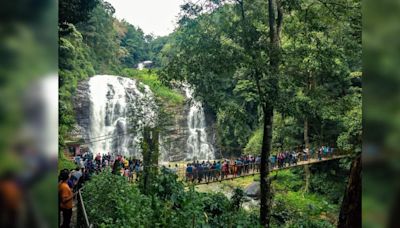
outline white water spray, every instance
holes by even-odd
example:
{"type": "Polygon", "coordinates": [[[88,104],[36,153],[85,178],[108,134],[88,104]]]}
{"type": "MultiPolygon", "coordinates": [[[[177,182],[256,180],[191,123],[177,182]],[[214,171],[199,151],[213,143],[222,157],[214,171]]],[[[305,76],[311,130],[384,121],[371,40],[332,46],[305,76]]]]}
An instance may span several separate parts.
{"type": "Polygon", "coordinates": [[[189,161],[194,159],[201,160],[214,160],[214,150],[212,144],[208,142],[206,130],[206,126],[205,117],[203,106],[201,102],[194,99],[193,94],[193,90],[187,85],[183,85],[186,96],[190,103],[190,108],[188,116],[188,122],[189,136],[187,142],[187,151],[188,149],[187,158],[189,161]]]}
{"type": "Polygon", "coordinates": [[[90,108],[90,128],[88,132],[90,140],[90,150],[95,154],[99,153],[104,154],[109,153],[140,157],[141,155],[140,143],[142,138],[142,127],[147,126],[154,127],[157,114],[156,111],[158,108],[154,100],[154,95],[148,86],[131,79],[117,76],[103,75],[90,77],[89,84],[90,108]]]}

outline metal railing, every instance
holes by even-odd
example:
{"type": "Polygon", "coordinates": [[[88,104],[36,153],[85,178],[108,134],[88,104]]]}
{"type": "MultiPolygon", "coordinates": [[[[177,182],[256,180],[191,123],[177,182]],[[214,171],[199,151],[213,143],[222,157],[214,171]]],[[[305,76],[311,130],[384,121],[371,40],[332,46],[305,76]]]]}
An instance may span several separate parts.
{"type": "Polygon", "coordinates": [[[75,227],[82,228],[91,228],[94,226],[89,221],[85,207],[84,202],[81,191],[82,191],[83,188],[82,188],[78,190],[77,199],[78,204],[77,205],[77,226],[75,227]]]}

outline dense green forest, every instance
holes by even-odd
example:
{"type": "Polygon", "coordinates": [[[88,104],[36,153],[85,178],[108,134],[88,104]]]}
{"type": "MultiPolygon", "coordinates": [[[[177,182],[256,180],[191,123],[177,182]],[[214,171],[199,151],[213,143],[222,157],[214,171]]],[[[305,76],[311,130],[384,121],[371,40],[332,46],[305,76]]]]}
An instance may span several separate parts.
{"type": "MultiPolygon", "coordinates": [[[[261,188],[260,223],[267,226],[270,222],[271,210],[271,182],[268,172],[269,168],[268,159],[273,150],[290,149],[300,144],[308,148],[315,148],[319,145],[328,145],[357,154],[361,152],[361,102],[361,3],[357,1],[341,1],[333,3],[322,1],[254,1],[250,3],[238,0],[233,2],[223,1],[207,1],[207,4],[187,3],[182,8],[182,16],[170,49],[173,53],[160,73],[166,83],[172,80],[187,80],[190,84],[195,85],[197,94],[215,115],[217,119],[218,138],[221,150],[246,146],[246,151],[261,151],[261,188]]],[[[305,191],[309,191],[310,181],[310,167],[305,166],[305,191]]],[[[359,207],[360,193],[353,199],[359,201],[354,208],[359,207]]],[[[354,222],[361,217],[353,217],[354,222]]]]}
{"type": "Polygon", "coordinates": [[[217,131],[217,149],[226,157],[244,154],[260,154],[265,161],[271,154],[301,146],[316,148],[322,145],[328,145],[350,153],[355,156],[334,163],[296,169],[285,173],[273,180],[268,173],[261,173],[262,198],[261,203],[261,218],[258,210],[248,211],[240,207],[243,196],[239,189],[230,199],[221,194],[195,192],[193,188],[188,189],[172,175],[164,174],[153,180],[150,190],[141,188],[107,174],[98,175],[88,184],[85,197],[92,199],[89,204],[89,214],[99,226],[130,225],[165,227],[256,227],[261,225],[275,227],[332,227],[337,225],[340,207],[346,187],[352,159],[361,153],[362,118],[361,27],[361,2],[357,0],[341,0],[333,2],[322,0],[271,0],[237,1],[207,0],[182,5],[178,28],[167,37],[154,37],[144,34],[141,29],[114,17],[115,11],[111,4],[101,0],[84,1],[60,1],[59,37],[59,143],[61,152],[76,121],[72,103],[72,98],[78,82],[98,74],[109,74],[133,77],[150,86],[157,97],[176,104],[182,103],[182,98],[171,90],[175,81],[186,81],[194,86],[196,97],[204,103],[206,112],[214,118],[217,131]],[[133,70],[139,62],[150,60],[154,62],[152,72],[138,72],[133,70]],[[105,204],[108,208],[96,208],[105,204]]]}
{"type": "Polygon", "coordinates": [[[361,13],[356,10],[360,2],[344,1],[342,3],[325,5],[317,1],[295,2],[283,7],[285,14],[282,30],[280,58],[281,62],[279,75],[274,78],[270,75],[267,37],[268,31],[266,15],[266,1],[256,1],[251,3],[219,5],[211,5],[212,9],[203,9],[196,5],[187,4],[183,7],[185,15],[180,22],[180,28],[175,32],[167,53],[162,57],[166,63],[161,73],[166,83],[172,80],[186,80],[196,86],[198,95],[215,115],[217,119],[219,145],[223,148],[242,148],[246,145],[246,151],[257,152],[261,151],[262,127],[262,112],[259,105],[262,98],[272,100],[275,106],[273,144],[273,149],[287,149],[304,144],[304,131],[307,127],[309,141],[314,146],[325,144],[337,146],[345,150],[360,151],[361,137],[361,13]],[[276,80],[274,91],[269,91],[270,80],[276,80]],[[212,10],[212,14],[201,11],[212,10]]]}

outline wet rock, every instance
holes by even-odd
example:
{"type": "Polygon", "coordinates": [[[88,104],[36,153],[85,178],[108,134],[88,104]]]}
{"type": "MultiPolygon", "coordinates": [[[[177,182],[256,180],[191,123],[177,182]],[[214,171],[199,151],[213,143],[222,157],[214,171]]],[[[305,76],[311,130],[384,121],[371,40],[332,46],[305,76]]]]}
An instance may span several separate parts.
{"type": "Polygon", "coordinates": [[[74,110],[76,115],[77,125],[75,128],[79,132],[77,132],[81,137],[85,139],[89,138],[88,133],[85,129],[89,129],[90,123],[90,100],[88,90],[89,92],[89,85],[88,80],[84,80],[84,81],[79,82],[74,94],[73,99],[73,104],[74,110]]]}
{"type": "Polygon", "coordinates": [[[260,184],[259,182],[254,182],[252,183],[246,187],[244,191],[246,196],[259,199],[261,193],[260,184]]]}
{"type": "Polygon", "coordinates": [[[186,157],[187,150],[186,146],[188,135],[187,119],[187,115],[189,108],[187,105],[180,105],[182,106],[165,107],[166,112],[170,115],[170,121],[167,125],[163,127],[161,134],[163,150],[162,153],[165,161],[183,161],[186,157]]]}

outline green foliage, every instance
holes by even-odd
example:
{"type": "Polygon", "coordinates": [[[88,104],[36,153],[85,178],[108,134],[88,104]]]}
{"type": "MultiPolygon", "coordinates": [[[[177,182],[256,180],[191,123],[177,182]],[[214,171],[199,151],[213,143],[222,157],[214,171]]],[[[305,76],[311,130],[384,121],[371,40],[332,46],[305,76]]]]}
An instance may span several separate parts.
{"type": "Polygon", "coordinates": [[[22,163],[20,159],[14,155],[10,153],[4,153],[4,155],[2,159],[0,161],[0,173],[1,177],[4,173],[11,172],[16,172],[24,168],[22,163]]]}
{"type": "Polygon", "coordinates": [[[290,150],[299,145],[303,145],[303,128],[299,122],[294,117],[281,115],[277,113],[274,115],[273,138],[273,149],[279,151],[283,149],[290,150]]]}
{"type": "Polygon", "coordinates": [[[232,202],[232,206],[236,211],[240,209],[241,205],[242,204],[244,199],[243,200],[245,193],[244,195],[244,191],[240,188],[235,188],[234,191],[233,195],[231,199],[232,202]]]}
{"type": "MultiPolygon", "coordinates": [[[[303,193],[304,179],[303,168],[289,169],[271,173],[273,198],[271,223],[271,227],[309,227],[304,224],[308,224],[313,227],[334,227],[337,221],[337,216],[340,206],[341,200],[333,199],[338,196],[341,197],[346,186],[347,170],[337,164],[329,165],[326,169],[322,164],[317,167],[311,166],[311,170],[313,173],[311,181],[312,187],[309,193],[303,193]],[[332,173],[330,170],[336,170],[332,173]]],[[[207,192],[210,191],[226,191],[235,193],[236,188],[244,188],[255,181],[259,181],[259,175],[254,177],[249,176],[218,184],[197,187],[199,191],[207,192]]],[[[234,195],[230,200],[234,203],[234,195]]],[[[258,205],[255,206],[257,213],[258,205]]]]}
{"type": "Polygon", "coordinates": [[[261,150],[262,144],[263,133],[263,129],[261,128],[257,130],[256,130],[251,137],[248,142],[244,150],[245,153],[248,154],[255,155],[259,155],[261,150]]]}
{"type": "Polygon", "coordinates": [[[319,193],[317,194],[324,195],[332,203],[336,204],[340,204],[342,200],[343,194],[345,191],[347,181],[346,180],[349,174],[349,167],[344,166],[338,161],[333,161],[328,164],[322,165],[315,165],[311,167],[311,171],[313,175],[311,177],[311,188],[312,192],[319,193]]]}
{"type": "Polygon", "coordinates": [[[75,122],[75,116],[72,103],[72,95],[74,92],[78,82],[87,78],[90,76],[94,75],[94,70],[90,61],[88,47],[83,41],[82,34],[77,30],[75,26],[71,24],[67,24],[63,28],[59,28],[61,34],[67,34],[59,38],[59,147],[61,151],[64,147],[64,142],[68,132],[72,129],[75,122]]]}
{"type": "Polygon", "coordinates": [[[157,164],[158,166],[159,148],[159,131],[157,128],[143,127],[143,139],[141,143],[142,154],[143,158],[143,171],[139,183],[139,187],[142,193],[147,194],[151,193],[151,189],[153,184],[156,180],[155,180],[158,173],[158,169],[157,164]]]}
{"type": "Polygon", "coordinates": [[[185,191],[182,183],[177,181],[176,175],[170,173],[164,170],[157,178],[150,192],[145,195],[140,192],[136,185],[132,185],[126,182],[124,178],[107,172],[103,172],[94,176],[85,186],[83,195],[90,222],[99,227],[131,227],[135,226],[144,227],[223,227],[229,226],[241,227],[258,227],[258,220],[255,214],[243,211],[243,209],[234,210],[231,205],[238,201],[231,201],[222,194],[212,194],[195,192],[192,188],[185,191]]]}
{"type": "Polygon", "coordinates": [[[165,46],[170,39],[170,37],[169,36],[165,37],[158,37],[154,39],[153,38],[149,44],[150,48],[149,53],[148,60],[151,60],[153,63],[153,67],[157,68],[162,66],[162,57],[161,53],[163,49],[164,51],[165,46]]]}
{"type": "Polygon", "coordinates": [[[59,3],[59,23],[77,23],[81,21],[84,21],[88,19],[90,15],[90,13],[93,9],[98,3],[98,0],[60,0],[59,3]]]}
{"type": "MultiPolygon", "coordinates": [[[[172,80],[185,80],[195,86],[197,96],[210,108],[210,112],[217,117],[217,139],[221,149],[227,148],[234,149],[247,145],[244,153],[261,148],[258,140],[261,135],[258,129],[262,120],[259,106],[263,99],[276,108],[273,131],[273,149],[289,148],[303,144],[304,120],[308,120],[309,140],[316,144],[331,144],[356,150],[361,144],[357,138],[360,132],[361,124],[356,120],[361,112],[351,111],[352,107],[347,104],[349,97],[355,94],[352,90],[350,72],[361,69],[360,58],[361,54],[359,30],[359,4],[351,1],[342,1],[353,8],[340,9],[336,4],[328,6],[320,2],[304,1],[306,2],[290,1],[283,4],[285,19],[281,37],[282,53],[277,55],[283,60],[279,66],[279,74],[273,74],[267,63],[272,57],[268,50],[268,22],[265,18],[268,8],[265,1],[255,1],[250,4],[246,1],[236,4],[223,4],[219,1],[210,3],[212,9],[194,4],[187,4],[182,7],[182,16],[178,30],[172,35],[162,51],[163,69],[160,74],[161,80],[168,82],[172,80]],[[332,13],[330,6],[338,9],[338,13],[332,13]]],[[[353,104],[361,105],[361,99],[353,104]]]]}
{"type": "Polygon", "coordinates": [[[117,38],[117,32],[114,26],[114,19],[113,15],[115,11],[111,4],[101,1],[94,9],[89,20],[78,24],[77,27],[81,31],[85,44],[89,47],[88,51],[90,54],[90,60],[97,73],[104,74],[111,74],[117,72],[120,68],[119,64],[120,64],[121,53],[119,41],[117,38]]]}
{"type": "Polygon", "coordinates": [[[227,157],[227,152],[236,152],[236,157],[238,153],[242,149],[242,145],[245,145],[252,130],[252,124],[256,121],[248,114],[247,110],[234,101],[230,102],[226,102],[223,106],[220,106],[217,112],[217,125],[218,141],[220,145],[222,145],[221,149],[227,157]],[[224,149],[225,146],[228,149],[224,149]]]}
{"type": "MultiPolygon", "coordinates": [[[[152,52],[162,49],[166,39],[154,39],[150,36],[145,36],[142,30],[124,21],[118,21],[114,16],[115,10],[110,3],[102,0],[97,1],[81,1],[75,0],[71,2],[63,1],[60,2],[60,10],[59,39],[59,147],[61,151],[65,146],[65,140],[69,138],[68,134],[71,132],[76,122],[72,101],[75,90],[79,82],[97,74],[120,74],[122,70],[127,67],[132,68],[140,61],[146,60],[151,57],[157,60],[157,55],[152,52]]],[[[160,84],[155,75],[148,78],[142,77],[141,79],[149,84],[158,96],[169,102],[173,102],[177,104],[183,101],[183,98],[160,84]]]]}
{"type": "Polygon", "coordinates": [[[291,222],[285,225],[285,227],[296,228],[306,228],[304,227],[311,228],[332,228],[336,227],[336,226],[329,222],[325,220],[304,219],[303,219],[301,218],[299,219],[291,222]]]}
{"type": "MultiPolygon", "coordinates": [[[[281,112],[294,117],[301,126],[306,120],[308,124],[308,134],[310,141],[322,144],[328,143],[332,145],[336,144],[338,138],[342,138],[339,147],[346,141],[345,136],[341,134],[346,130],[344,122],[349,111],[352,107],[346,104],[349,96],[353,96],[350,71],[361,69],[360,58],[361,54],[360,37],[351,35],[349,32],[355,24],[360,22],[356,20],[352,20],[350,15],[358,14],[359,7],[358,3],[345,1],[347,5],[352,4],[356,10],[340,11],[334,15],[327,5],[316,4],[306,1],[298,5],[299,9],[293,11],[289,21],[285,25],[284,35],[286,40],[282,43],[284,63],[281,67],[285,74],[281,83],[282,91],[281,98],[283,102],[278,106],[281,112]],[[339,20],[333,18],[341,18],[339,20]]],[[[360,144],[352,140],[353,146],[360,144]]],[[[354,103],[361,105],[361,100],[354,103]]]]}
{"type": "Polygon", "coordinates": [[[342,150],[349,151],[353,151],[359,153],[362,149],[362,96],[360,88],[354,87],[351,93],[343,99],[349,107],[347,112],[342,116],[343,132],[339,136],[337,140],[337,144],[342,150]]]}
{"type": "Polygon", "coordinates": [[[183,198],[182,198],[184,191],[184,186],[182,182],[177,181],[178,177],[177,175],[173,173],[169,170],[165,168],[163,168],[160,172],[166,175],[158,175],[156,180],[155,180],[152,189],[153,187],[154,194],[158,197],[163,200],[167,200],[171,201],[174,205],[178,205],[182,202],[183,198]]]}
{"type": "Polygon", "coordinates": [[[162,101],[170,104],[175,106],[179,105],[183,105],[184,101],[184,99],[183,95],[162,84],[157,75],[155,72],[151,72],[143,70],[124,69],[124,75],[126,75],[133,78],[138,80],[144,84],[149,86],[151,90],[157,98],[161,99],[162,101]]]}
{"type": "Polygon", "coordinates": [[[151,204],[151,199],[141,194],[138,189],[129,185],[123,177],[109,173],[111,172],[103,172],[99,175],[93,176],[90,182],[85,185],[85,190],[82,197],[85,199],[85,206],[89,217],[89,221],[99,227],[130,227],[137,226],[148,227],[152,225],[151,220],[152,213],[151,204]]]}
{"type": "Polygon", "coordinates": [[[282,170],[277,173],[276,179],[274,183],[274,187],[276,191],[285,191],[289,190],[291,191],[298,192],[302,188],[303,184],[302,176],[294,172],[287,170],[282,170]]]}
{"type": "MultiPolygon", "coordinates": [[[[160,74],[161,80],[168,82],[174,80],[185,80],[194,86],[197,98],[203,101],[210,113],[215,115],[217,122],[217,139],[219,148],[225,156],[239,153],[257,125],[258,117],[258,100],[254,83],[247,76],[252,73],[246,66],[247,57],[235,36],[239,33],[238,27],[239,19],[236,14],[234,7],[226,5],[210,14],[204,14],[192,20],[190,16],[181,19],[181,25],[177,32],[171,36],[169,43],[165,45],[162,52],[163,68],[160,74]]],[[[183,10],[192,13],[198,12],[197,6],[188,4],[183,10]]]]}
{"type": "MultiPolygon", "coordinates": [[[[294,118],[289,116],[285,117],[277,113],[274,115],[273,138],[273,151],[278,152],[284,149],[288,149],[288,150],[292,149],[297,146],[302,144],[303,140],[303,130],[299,123],[294,118]]],[[[263,129],[259,127],[253,134],[248,141],[244,150],[244,153],[249,154],[259,155],[261,150],[262,145],[263,133],[263,129]]]]}
{"type": "Polygon", "coordinates": [[[66,158],[63,153],[59,153],[58,162],[58,172],[64,169],[69,169],[67,170],[75,169],[77,166],[74,162],[66,158]]]}
{"type": "MultiPolygon", "coordinates": [[[[326,210],[329,203],[323,199],[321,196],[309,194],[304,196],[303,195],[300,190],[299,192],[288,192],[285,194],[277,194],[274,200],[279,201],[283,201],[286,208],[293,209],[292,214],[295,214],[311,216],[315,216],[319,215],[326,210]]],[[[332,206],[331,206],[330,210],[336,209],[332,206]]]]}
{"type": "MultiPolygon", "coordinates": [[[[346,185],[342,182],[344,177],[340,175],[341,181],[338,177],[333,181],[328,180],[327,178],[323,179],[319,175],[318,179],[322,182],[316,183],[312,182],[315,186],[322,185],[327,188],[332,187],[332,181],[338,186],[329,192],[316,191],[311,193],[305,193],[302,191],[303,183],[303,175],[297,173],[303,171],[302,169],[298,169],[297,171],[285,170],[277,172],[277,177],[272,184],[275,193],[274,193],[272,213],[272,224],[273,224],[279,227],[333,227],[336,222],[340,202],[336,201],[336,202],[331,201],[330,194],[337,195],[342,195],[346,185]]],[[[314,175],[324,174],[325,170],[315,171],[314,175]]]]}
{"type": "Polygon", "coordinates": [[[137,28],[125,21],[121,21],[123,22],[118,23],[119,31],[121,38],[121,47],[125,54],[122,58],[122,64],[130,68],[136,67],[134,66],[141,61],[149,60],[149,44],[146,40],[143,31],[139,28],[137,28]]]}
{"type": "Polygon", "coordinates": [[[57,173],[53,172],[51,173],[47,173],[45,174],[30,186],[26,193],[32,196],[31,202],[35,205],[42,205],[39,207],[37,207],[35,212],[43,216],[42,218],[49,222],[49,226],[54,227],[58,226],[58,217],[57,213],[54,213],[54,207],[58,202],[55,197],[48,197],[56,195],[58,190],[55,188],[50,188],[58,178],[57,173]]]}

